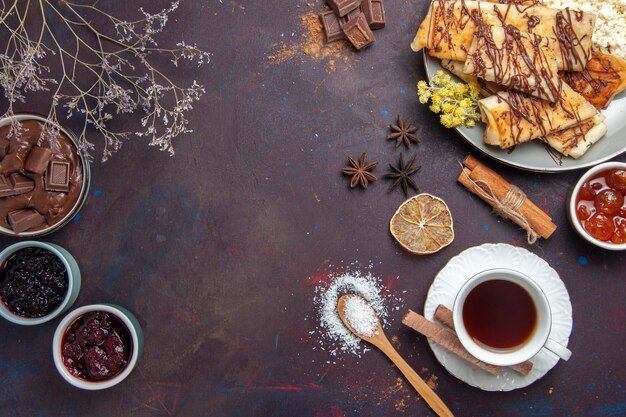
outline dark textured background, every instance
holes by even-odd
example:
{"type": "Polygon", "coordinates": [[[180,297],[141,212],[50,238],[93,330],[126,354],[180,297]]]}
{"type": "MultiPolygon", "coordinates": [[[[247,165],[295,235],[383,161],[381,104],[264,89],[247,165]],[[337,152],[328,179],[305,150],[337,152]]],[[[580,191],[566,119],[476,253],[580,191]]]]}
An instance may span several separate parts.
{"type": "MultiPolygon", "coordinates": [[[[392,286],[406,307],[393,312],[386,333],[397,336],[399,351],[425,379],[436,380],[437,392],[458,416],[617,416],[626,414],[624,347],[624,292],[626,280],[624,255],[598,250],[583,242],[567,224],[564,201],[581,171],[554,175],[524,172],[481,158],[527,194],[552,216],[558,228],[553,236],[529,248],[519,228],[494,216],[486,205],[456,183],[461,158],[474,150],[452,131],[441,127],[433,114],[416,102],[415,83],[424,77],[421,55],[412,53],[408,46],[427,8],[427,1],[387,1],[388,24],[372,47],[357,54],[346,49],[323,59],[301,53],[302,15],[322,8],[322,2],[278,1],[186,0],[173,15],[162,43],[193,42],[215,54],[207,67],[186,66],[172,75],[180,81],[198,80],[208,90],[189,120],[195,132],[177,141],[175,158],[150,148],[139,138],[128,144],[107,163],[94,162],[91,191],[79,218],[44,240],[59,243],[77,257],[84,284],[75,306],[104,302],[118,303],[134,311],[144,328],[146,346],[137,368],[123,384],[103,392],[84,392],[67,385],[56,372],[51,357],[51,339],[58,320],[31,329],[0,321],[0,416],[287,416],[310,417],[434,415],[384,356],[373,350],[360,359],[346,354],[337,359],[316,348],[320,342],[308,333],[317,329],[313,277],[354,262],[373,265],[372,272],[385,282],[395,276],[392,286]],[[463,249],[489,242],[501,242],[526,247],[557,270],[570,292],[574,314],[574,330],[569,343],[574,356],[528,387],[507,393],[482,392],[456,379],[437,363],[425,340],[399,324],[407,307],[421,312],[427,290],[438,270],[463,249]],[[456,240],[438,254],[420,257],[403,252],[388,233],[388,221],[404,198],[399,192],[388,194],[386,181],[378,181],[365,191],[349,189],[340,171],[349,155],[364,153],[380,163],[378,174],[399,156],[391,141],[385,140],[389,125],[398,113],[414,117],[422,142],[413,149],[423,169],[415,176],[421,190],[445,198],[454,216],[456,240]],[[294,54],[288,59],[269,59],[282,45],[294,54]]],[[[100,6],[120,16],[138,17],[137,7],[159,10],[167,2],[99,2],[100,6]]],[[[34,99],[18,109],[44,111],[47,103],[34,99]]],[[[118,126],[134,129],[136,117],[118,118],[118,126]]],[[[0,238],[3,248],[16,240],[0,238]]]]}

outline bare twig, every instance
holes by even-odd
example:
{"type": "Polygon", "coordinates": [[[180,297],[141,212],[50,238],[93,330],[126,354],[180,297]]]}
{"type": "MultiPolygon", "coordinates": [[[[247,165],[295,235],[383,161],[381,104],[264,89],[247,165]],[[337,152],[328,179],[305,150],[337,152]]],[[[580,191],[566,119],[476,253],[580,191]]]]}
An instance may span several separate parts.
{"type": "Polygon", "coordinates": [[[204,87],[195,81],[187,86],[178,85],[152,64],[154,55],[167,55],[175,67],[182,60],[192,61],[200,65],[209,64],[210,54],[194,46],[181,41],[173,48],[160,48],[154,37],[164,30],[170,14],[178,8],[179,1],[175,1],[166,9],[154,14],[138,9],[143,17],[133,21],[123,20],[110,14],[93,4],[77,4],[69,1],[35,0],[4,2],[0,2],[0,55],[0,85],[8,102],[7,116],[14,114],[14,102],[24,102],[30,92],[49,91],[54,84],[47,124],[51,130],[58,122],[58,108],[65,108],[65,117],[78,117],[83,119],[83,127],[78,137],[81,152],[90,157],[96,146],[86,137],[90,129],[95,129],[103,138],[102,161],[108,159],[131,136],[131,132],[114,132],[107,126],[116,114],[141,112],[141,127],[134,135],[149,138],[149,144],[174,155],[172,142],[179,134],[189,133],[187,114],[204,93],[204,87]],[[42,63],[51,56],[55,57],[63,73],[58,78],[46,78],[50,68],[42,63]],[[34,30],[26,24],[29,13],[38,13],[39,26],[34,30]],[[92,22],[94,17],[106,22],[110,33],[96,28],[92,22]],[[54,31],[49,26],[54,20],[54,31]]]}

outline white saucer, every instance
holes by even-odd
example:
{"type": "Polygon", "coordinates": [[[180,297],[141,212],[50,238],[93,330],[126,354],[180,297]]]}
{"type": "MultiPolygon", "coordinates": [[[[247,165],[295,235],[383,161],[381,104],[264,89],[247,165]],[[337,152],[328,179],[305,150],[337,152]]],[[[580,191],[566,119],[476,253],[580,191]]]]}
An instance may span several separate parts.
{"type": "MultiPolygon", "coordinates": [[[[428,292],[424,308],[424,316],[433,322],[435,309],[440,304],[452,309],[457,292],[466,280],[481,271],[492,268],[507,268],[519,271],[533,278],[546,294],[552,310],[552,328],[549,337],[567,347],[572,327],[572,308],[568,292],[555,270],[549,266],[547,262],[525,249],[505,244],[485,244],[480,246],[469,248],[451,259],[435,278],[428,292]]],[[[453,375],[472,386],[488,391],[509,391],[527,386],[542,377],[555,366],[560,358],[543,348],[532,360],[534,369],[525,377],[505,367],[498,376],[492,375],[467,362],[429,340],[430,346],[439,362],[453,375]]]]}

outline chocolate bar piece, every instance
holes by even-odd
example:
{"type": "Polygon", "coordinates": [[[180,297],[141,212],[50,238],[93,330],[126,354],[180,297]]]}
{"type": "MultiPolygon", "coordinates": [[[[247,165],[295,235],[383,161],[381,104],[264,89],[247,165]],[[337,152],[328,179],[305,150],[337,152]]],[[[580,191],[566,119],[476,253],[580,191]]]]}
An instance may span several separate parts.
{"type": "Polygon", "coordinates": [[[0,197],[5,197],[9,196],[14,195],[13,190],[13,188],[9,181],[7,177],[0,175],[0,197]]]}
{"type": "Polygon", "coordinates": [[[365,15],[367,21],[370,28],[375,30],[384,28],[386,23],[383,0],[363,0],[361,5],[361,9],[365,15]]]}
{"type": "Polygon", "coordinates": [[[35,187],[35,189],[39,188],[40,189],[45,189],[45,179],[44,181],[45,174],[36,174],[31,172],[25,171],[24,170],[24,175],[33,180],[35,187]]]}
{"type": "Polygon", "coordinates": [[[22,194],[30,191],[34,189],[35,185],[33,180],[25,176],[18,173],[12,173],[9,178],[13,189],[13,195],[22,194]]]}
{"type": "Polygon", "coordinates": [[[340,24],[346,24],[348,21],[358,17],[358,16],[361,12],[361,10],[360,6],[349,12],[344,16],[340,18],[339,17],[340,24]]]}
{"type": "Polygon", "coordinates": [[[325,35],[326,35],[327,43],[347,38],[340,26],[355,18],[362,12],[359,6],[342,17],[337,17],[333,10],[324,12],[319,16],[322,23],[325,35]]]}
{"type": "Polygon", "coordinates": [[[345,38],[345,35],[340,26],[340,22],[334,11],[330,10],[324,12],[320,14],[320,18],[326,37],[327,43],[336,41],[345,38]]]}
{"type": "Polygon", "coordinates": [[[351,11],[359,7],[361,0],[326,0],[327,3],[333,10],[338,17],[343,17],[351,11]]]}
{"type": "Polygon", "coordinates": [[[350,20],[346,23],[342,25],[342,29],[353,46],[358,50],[370,45],[375,41],[375,37],[370,29],[364,14],[360,12],[357,17],[350,20]]]}
{"type": "Polygon", "coordinates": [[[50,191],[69,192],[70,162],[51,160],[48,166],[45,179],[46,183],[45,189],[50,191]]]}
{"type": "Polygon", "coordinates": [[[14,232],[19,233],[26,231],[30,229],[41,225],[45,223],[45,217],[33,209],[22,209],[20,210],[14,210],[8,213],[7,217],[8,221],[14,232]]]}
{"type": "Polygon", "coordinates": [[[25,163],[25,170],[29,171],[36,174],[42,174],[46,171],[47,167],[52,155],[52,151],[48,148],[38,147],[40,146],[34,146],[29,153],[25,163]]]}

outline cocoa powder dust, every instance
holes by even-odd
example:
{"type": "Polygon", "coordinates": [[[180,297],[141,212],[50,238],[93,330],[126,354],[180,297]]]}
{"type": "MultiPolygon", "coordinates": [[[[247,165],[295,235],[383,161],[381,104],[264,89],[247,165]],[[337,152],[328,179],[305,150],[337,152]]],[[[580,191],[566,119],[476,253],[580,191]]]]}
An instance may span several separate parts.
{"type": "MultiPolygon", "coordinates": [[[[271,64],[280,64],[296,58],[302,58],[306,57],[316,61],[324,61],[328,72],[336,70],[338,62],[342,62],[347,68],[350,60],[354,55],[354,49],[347,40],[340,40],[330,43],[326,43],[324,31],[319,16],[323,11],[328,10],[327,7],[319,10],[311,10],[305,14],[300,19],[301,33],[298,40],[294,43],[287,43],[282,41],[274,47],[274,52],[267,56],[268,59],[271,64]]],[[[306,4],[310,7],[315,5],[311,3],[306,4]]]]}

